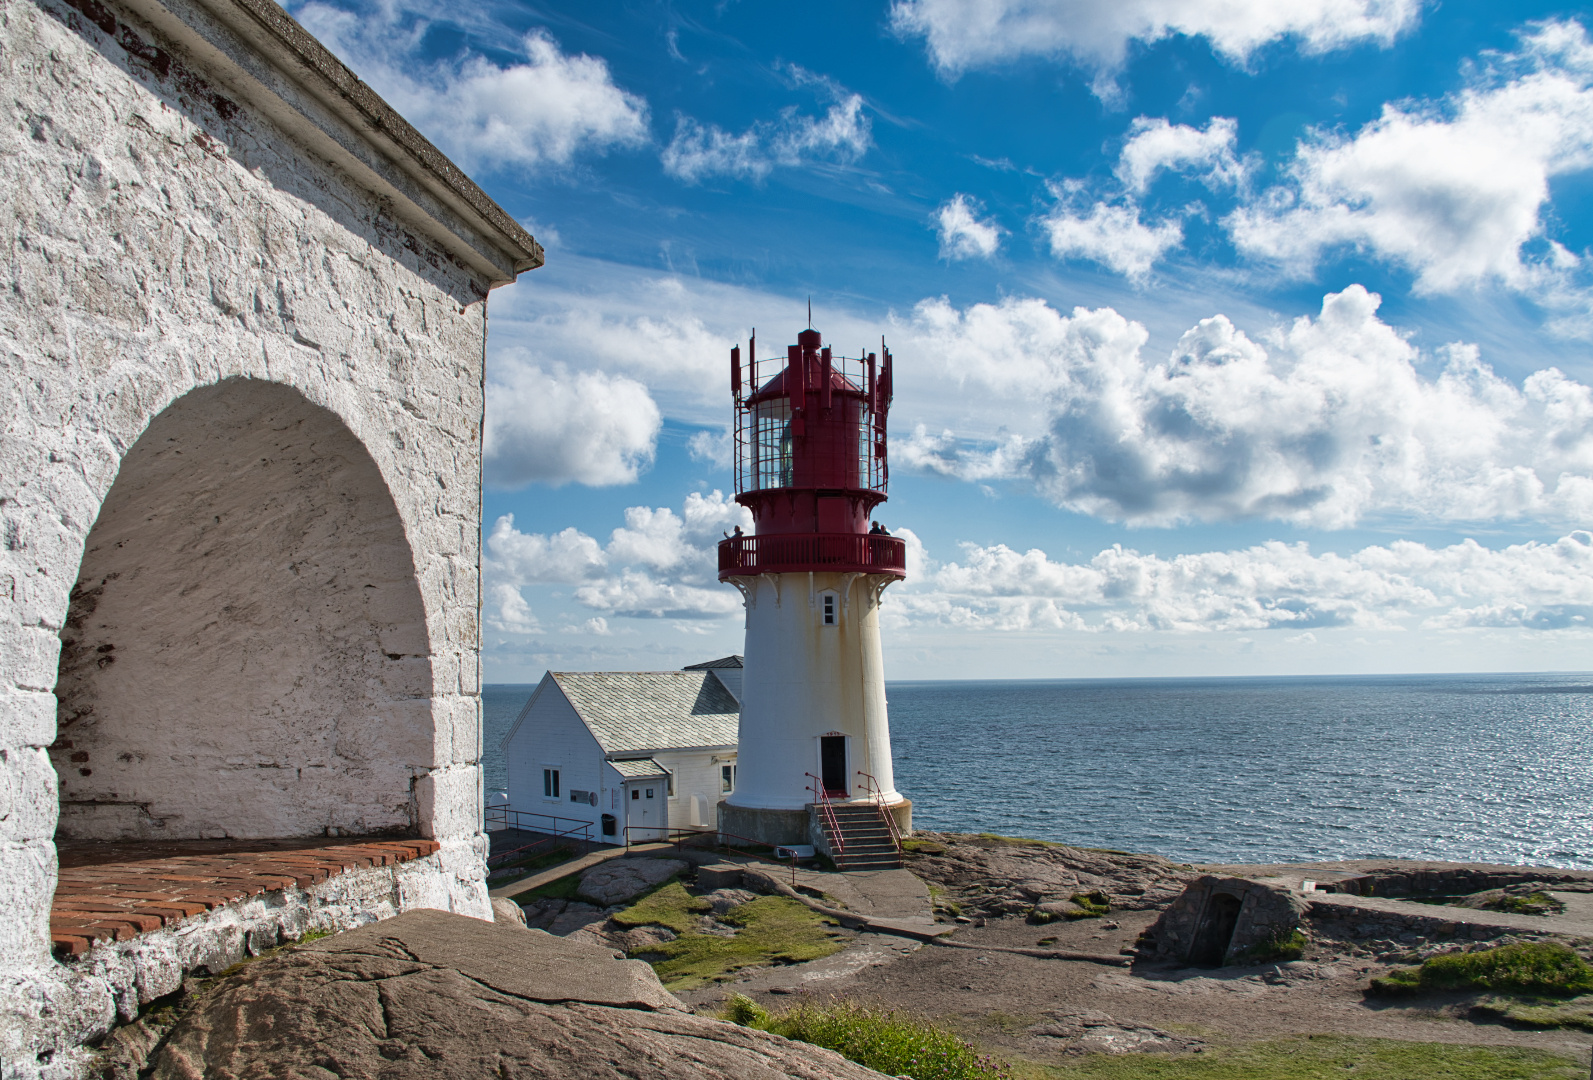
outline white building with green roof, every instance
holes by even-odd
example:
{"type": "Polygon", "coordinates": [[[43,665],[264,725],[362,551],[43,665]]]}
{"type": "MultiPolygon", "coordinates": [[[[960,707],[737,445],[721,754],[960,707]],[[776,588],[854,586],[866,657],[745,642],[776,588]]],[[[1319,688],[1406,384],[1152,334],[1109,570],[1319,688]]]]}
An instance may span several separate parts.
{"type": "Polygon", "coordinates": [[[590,822],[594,838],[610,843],[660,838],[668,828],[717,829],[717,803],[735,788],[742,657],[731,656],[675,671],[631,672],[547,672],[503,740],[511,810],[565,819],[590,822]]]}

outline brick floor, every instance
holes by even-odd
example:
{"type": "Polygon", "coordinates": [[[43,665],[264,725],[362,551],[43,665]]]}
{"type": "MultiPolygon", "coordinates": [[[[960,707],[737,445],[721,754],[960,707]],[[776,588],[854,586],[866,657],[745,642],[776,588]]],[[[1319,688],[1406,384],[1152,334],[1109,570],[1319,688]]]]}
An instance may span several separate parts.
{"type": "Polygon", "coordinates": [[[338,874],[356,869],[394,865],[429,855],[440,849],[437,841],[421,839],[367,841],[284,839],[276,840],[203,840],[148,842],[58,841],[59,878],[51,913],[52,944],[58,957],[82,955],[98,941],[125,940],[193,915],[269,891],[314,885],[338,874]]]}

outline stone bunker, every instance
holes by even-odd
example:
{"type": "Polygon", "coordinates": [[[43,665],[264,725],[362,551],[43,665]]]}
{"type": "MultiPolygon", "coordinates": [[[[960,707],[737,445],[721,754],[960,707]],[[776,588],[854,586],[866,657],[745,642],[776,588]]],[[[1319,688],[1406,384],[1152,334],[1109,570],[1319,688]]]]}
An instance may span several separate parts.
{"type": "Polygon", "coordinates": [[[1140,956],[1198,967],[1214,968],[1251,959],[1267,960],[1300,929],[1306,905],[1285,887],[1267,885],[1244,878],[1204,875],[1189,884],[1146,932],[1140,948],[1140,956]]]}
{"type": "Polygon", "coordinates": [[[220,967],[307,929],[341,929],[420,907],[490,918],[482,858],[478,612],[484,356],[487,293],[543,260],[533,238],[270,0],[0,0],[11,121],[0,135],[0,198],[9,227],[0,315],[4,422],[0,427],[0,1075],[76,1076],[86,1044],[180,984],[186,971],[220,967]]]}

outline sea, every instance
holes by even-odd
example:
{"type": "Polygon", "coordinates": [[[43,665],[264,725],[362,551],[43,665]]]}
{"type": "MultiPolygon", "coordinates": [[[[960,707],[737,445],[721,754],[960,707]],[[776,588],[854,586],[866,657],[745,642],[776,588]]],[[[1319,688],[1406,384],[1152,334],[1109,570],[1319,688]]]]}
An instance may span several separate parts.
{"type": "MultiPolygon", "coordinates": [[[[1360,858],[1403,858],[1593,868],[1593,674],[1545,674],[891,682],[887,688],[897,787],[913,800],[916,828],[989,832],[1156,855],[1191,863],[1258,863],[1360,858]]],[[[500,743],[534,686],[492,685],[485,687],[485,778],[489,792],[507,786],[500,743]]]]}

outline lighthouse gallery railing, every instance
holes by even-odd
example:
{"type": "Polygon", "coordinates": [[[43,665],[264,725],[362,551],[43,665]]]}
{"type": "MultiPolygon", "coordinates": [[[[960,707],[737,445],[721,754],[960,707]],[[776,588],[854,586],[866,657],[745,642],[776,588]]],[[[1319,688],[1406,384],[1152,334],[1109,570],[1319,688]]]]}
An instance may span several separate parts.
{"type": "Polygon", "coordinates": [[[903,539],[883,534],[811,533],[758,536],[740,536],[721,541],[718,546],[718,569],[721,577],[776,572],[824,571],[874,573],[905,576],[906,545],[903,539]]]}

